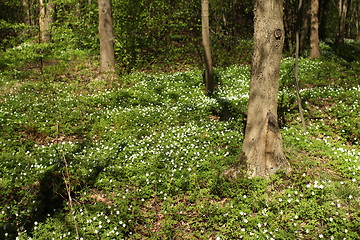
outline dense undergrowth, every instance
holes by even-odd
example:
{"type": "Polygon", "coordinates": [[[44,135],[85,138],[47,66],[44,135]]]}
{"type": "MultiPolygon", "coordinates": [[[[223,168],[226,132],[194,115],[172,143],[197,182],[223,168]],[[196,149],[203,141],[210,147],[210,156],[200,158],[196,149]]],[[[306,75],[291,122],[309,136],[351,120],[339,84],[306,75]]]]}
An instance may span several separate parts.
{"type": "MultiPolygon", "coordinates": [[[[359,59],[355,59],[352,52],[348,55],[323,43],[321,59],[300,59],[301,94],[308,131],[302,132],[293,83],[293,59],[285,58],[282,64],[279,109],[285,151],[293,169],[290,174],[278,173],[270,179],[241,179],[230,183],[222,177],[223,170],[236,162],[240,153],[243,136],[250,75],[249,66],[243,65],[217,69],[218,90],[212,97],[204,96],[201,70],[165,74],[134,73],[120,76],[117,81],[96,80],[97,60],[81,52],[58,52],[42,62],[41,67],[36,56],[24,56],[20,46],[4,57],[0,79],[0,239],[140,239],[360,239],[359,183],[360,179],[360,110],[359,59]],[[18,65],[13,58],[17,53],[19,58],[18,65]]],[[[348,43],[347,49],[359,52],[359,44],[348,43]]]]}

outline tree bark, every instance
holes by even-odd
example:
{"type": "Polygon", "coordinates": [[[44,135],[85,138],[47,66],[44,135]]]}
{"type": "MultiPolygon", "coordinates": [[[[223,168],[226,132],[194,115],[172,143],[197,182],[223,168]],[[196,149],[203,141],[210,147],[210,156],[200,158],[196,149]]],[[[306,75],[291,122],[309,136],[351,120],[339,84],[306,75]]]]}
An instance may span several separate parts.
{"type": "Polygon", "coordinates": [[[356,6],[355,15],[355,27],[356,29],[355,28],[356,33],[355,40],[359,42],[360,40],[360,2],[358,2],[356,6]]]}
{"type": "Polygon", "coordinates": [[[297,26],[295,22],[295,30],[294,28],[294,24],[295,14],[294,10],[293,5],[294,4],[289,1],[288,2],[284,2],[284,13],[285,11],[284,18],[284,27],[286,35],[285,39],[284,48],[287,51],[292,51],[294,47],[294,38],[295,34],[293,33],[298,29],[296,28],[297,26]]]}
{"type": "Polygon", "coordinates": [[[111,0],[98,0],[99,16],[99,23],[98,27],[100,42],[100,73],[115,73],[115,65],[114,42],[113,26],[112,15],[112,11],[111,0]]]}
{"type": "Polygon", "coordinates": [[[54,3],[53,4],[51,0],[39,0],[39,6],[40,10],[39,15],[40,13],[39,20],[40,34],[40,38],[41,42],[51,42],[51,26],[53,22],[53,14],[55,6],[54,3]]]}
{"type": "Polygon", "coordinates": [[[343,44],[344,42],[345,35],[346,19],[348,7],[348,0],[339,0],[338,10],[339,14],[339,25],[338,30],[337,43],[339,44],[343,44]]]}
{"type": "Polygon", "coordinates": [[[283,5],[283,0],[256,0],[254,10],[255,14],[254,29],[254,49],[252,61],[250,89],[245,137],[242,150],[243,152],[242,158],[246,165],[247,174],[252,177],[260,176],[267,177],[272,174],[281,169],[286,170],[290,170],[290,165],[284,155],[282,147],[282,138],[277,119],[278,84],[281,58],[284,42],[283,5]]]}
{"type": "Polygon", "coordinates": [[[215,89],[215,84],[213,70],[212,62],[211,49],[210,35],[209,26],[209,0],[202,0],[202,39],[204,51],[205,71],[205,89],[207,94],[212,93],[215,89]]]}
{"type": "Polygon", "coordinates": [[[319,30],[318,32],[319,26],[318,16],[319,6],[319,0],[311,0],[311,24],[310,43],[310,57],[315,58],[321,57],[320,56],[319,37],[319,30]]]}
{"type": "Polygon", "coordinates": [[[357,32],[356,37],[356,41],[359,42],[360,42],[360,26],[359,28],[360,24],[360,20],[358,19],[356,23],[356,34],[357,32]]]}
{"type": "Polygon", "coordinates": [[[309,0],[303,0],[302,5],[301,13],[297,16],[300,17],[301,17],[301,25],[300,30],[301,28],[301,33],[299,37],[300,46],[299,47],[299,56],[301,56],[307,48],[308,45],[309,47],[309,40],[311,23],[310,21],[311,17],[311,13],[309,5],[309,0]]]}
{"type": "Polygon", "coordinates": [[[30,11],[29,2],[28,4],[27,0],[22,0],[22,3],[24,15],[24,23],[27,25],[31,25],[31,23],[30,19],[31,19],[30,11]]]}

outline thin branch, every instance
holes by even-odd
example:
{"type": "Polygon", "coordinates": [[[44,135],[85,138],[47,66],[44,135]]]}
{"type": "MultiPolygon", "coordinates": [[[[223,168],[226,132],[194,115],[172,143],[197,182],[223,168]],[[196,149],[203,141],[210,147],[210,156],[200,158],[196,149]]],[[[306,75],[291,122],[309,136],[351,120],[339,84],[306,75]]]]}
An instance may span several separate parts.
{"type": "MultiPolygon", "coordinates": [[[[68,196],[68,201],[71,212],[72,215],[73,213],[73,207],[72,203],[71,190],[70,175],[68,169],[68,165],[66,159],[66,158],[63,154],[63,159],[65,166],[65,173],[63,173],[63,178],[65,183],[66,189],[68,196]]],[[[76,239],[79,239],[79,233],[76,218],[74,214],[73,216],[75,229],[76,231],[76,239]]]]}
{"type": "MultiPolygon", "coordinates": [[[[295,82],[297,99],[300,116],[300,117],[302,124],[302,128],[306,133],[306,128],[305,119],[304,119],[302,106],[300,94],[299,77],[299,72],[298,63],[300,43],[299,38],[299,29],[297,29],[296,32],[296,44],[295,63],[295,82]]],[[[298,10],[298,14],[301,10],[302,4],[302,1],[300,0],[299,3],[298,10]]],[[[299,19],[296,20],[299,22],[299,19]]],[[[299,16],[299,14],[296,15],[299,16]]]]}

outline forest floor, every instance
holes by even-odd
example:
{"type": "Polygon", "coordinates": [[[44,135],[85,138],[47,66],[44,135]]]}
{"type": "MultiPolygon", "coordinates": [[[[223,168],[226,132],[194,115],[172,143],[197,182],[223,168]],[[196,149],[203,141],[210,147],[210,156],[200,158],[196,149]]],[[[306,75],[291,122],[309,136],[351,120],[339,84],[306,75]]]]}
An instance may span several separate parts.
{"type": "Polygon", "coordinates": [[[285,57],[282,61],[278,110],[286,156],[293,167],[290,173],[279,172],[269,179],[244,178],[229,183],[222,174],[225,169],[238,161],[244,134],[250,74],[249,65],[238,65],[216,69],[218,89],[212,97],[204,95],[202,71],[196,70],[168,73],[137,72],[120,75],[117,80],[97,79],[98,60],[83,52],[73,51],[42,59],[24,60],[24,53],[29,46],[22,46],[9,51],[12,57],[4,55],[4,61],[0,62],[0,201],[0,239],[130,239],[360,239],[360,149],[359,145],[360,131],[360,44],[349,42],[343,46],[335,47],[322,43],[322,57],[318,59],[301,58],[299,64],[302,100],[307,130],[302,130],[296,98],[293,73],[294,59],[285,57]]]}

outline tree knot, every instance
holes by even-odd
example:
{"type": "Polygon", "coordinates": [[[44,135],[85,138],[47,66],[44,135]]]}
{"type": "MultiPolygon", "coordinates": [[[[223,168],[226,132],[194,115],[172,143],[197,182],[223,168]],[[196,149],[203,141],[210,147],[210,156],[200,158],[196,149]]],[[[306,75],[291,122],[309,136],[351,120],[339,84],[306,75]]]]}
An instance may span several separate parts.
{"type": "Polygon", "coordinates": [[[277,29],[274,31],[274,35],[276,40],[280,40],[282,35],[282,30],[281,29],[277,29]]]}
{"type": "Polygon", "coordinates": [[[279,129],[278,123],[276,117],[273,113],[269,112],[267,113],[268,123],[268,129],[273,132],[276,133],[280,130],[279,129]]]}

